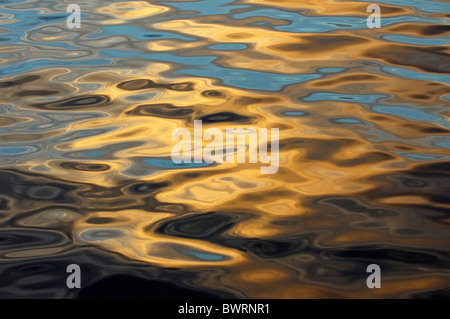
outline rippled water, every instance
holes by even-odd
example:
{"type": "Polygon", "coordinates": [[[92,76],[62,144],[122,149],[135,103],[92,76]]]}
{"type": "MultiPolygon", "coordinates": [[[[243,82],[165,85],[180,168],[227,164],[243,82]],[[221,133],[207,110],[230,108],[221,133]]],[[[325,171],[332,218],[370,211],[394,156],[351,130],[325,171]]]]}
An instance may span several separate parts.
{"type": "Polygon", "coordinates": [[[378,0],[382,12],[381,29],[366,28],[368,2],[328,0],[77,1],[82,10],[81,29],[68,29],[66,7],[73,1],[0,0],[0,298],[143,297],[312,298],[449,297],[450,277],[449,267],[450,113],[449,3],[445,1],[406,0],[378,0]],[[280,169],[275,175],[261,175],[258,164],[175,165],[171,159],[171,132],[178,127],[192,128],[194,119],[202,119],[204,128],[257,127],[280,128],[280,169]],[[66,288],[66,266],[75,263],[82,269],[82,290],[66,288]],[[367,289],[367,265],[379,264],[382,272],[382,289],[367,289]]]}

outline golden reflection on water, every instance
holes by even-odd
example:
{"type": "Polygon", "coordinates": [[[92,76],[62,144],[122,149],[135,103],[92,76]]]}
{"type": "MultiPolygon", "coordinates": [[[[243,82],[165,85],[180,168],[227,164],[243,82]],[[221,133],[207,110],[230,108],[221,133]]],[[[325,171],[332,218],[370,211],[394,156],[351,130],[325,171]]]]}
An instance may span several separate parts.
{"type": "MultiPolygon", "coordinates": [[[[160,3],[133,1],[109,3],[98,1],[90,10],[97,18],[87,18],[80,29],[67,31],[62,21],[29,28],[18,42],[2,45],[0,64],[14,63],[17,54],[32,61],[44,58],[55,61],[86,61],[85,65],[56,64],[4,76],[1,81],[0,149],[3,186],[0,204],[5,244],[1,251],[2,264],[32,262],[34,258],[58,259],[85,248],[107,254],[120,265],[139,263],[162,269],[188,270],[198,274],[195,287],[220,291],[240,297],[265,298],[365,298],[400,297],[448,287],[448,175],[449,142],[448,105],[449,45],[394,42],[395,36],[428,39],[448,37],[448,30],[438,26],[449,15],[396,5],[382,5],[383,20],[411,15],[436,21],[391,23],[378,30],[331,24],[333,31],[281,30],[276,28],[289,26],[290,20],[256,14],[234,20],[229,14],[199,14],[160,3]],[[185,126],[193,132],[193,120],[216,114],[228,114],[229,120],[203,122],[203,131],[207,128],[280,128],[280,168],[276,175],[260,175],[260,164],[216,164],[205,167],[170,168],[173,129],[185,126]],[[366,289],[366,266],[378,262],[383,268],[382,289],[366,289]],[[103,27],[132,25],[149,31],[147,40],[119,28],[113,33],[103,27]],[[30,246],[14,243],[29,231],[42,241],[30,246]],[[79,49],[53,48],[52,42],[65,42],[79,49]],[[239,49],[214,49],[214,45],[239,45],[239,49]],[[97,65],[101,59],[109,59],[109,65],[97,65]]],[[[367,2],[347,1],[293,1],[246,0],[235,4],[282,10],[287,14],[299,13],[309,18],[357,17],[365,24],[367,2]]],[[[15,17],[4,14],[6,28],[15,17]]],[[[235,14],[246,13],[249,7],[235,8],[235,14]]]]}

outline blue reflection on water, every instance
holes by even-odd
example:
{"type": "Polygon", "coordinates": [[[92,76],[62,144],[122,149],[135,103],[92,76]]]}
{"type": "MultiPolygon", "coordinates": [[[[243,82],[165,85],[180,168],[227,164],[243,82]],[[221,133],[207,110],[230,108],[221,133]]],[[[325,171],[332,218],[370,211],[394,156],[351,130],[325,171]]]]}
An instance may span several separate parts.
{"type": "Polygon", "coordinates": [[[143,158],[142,162],[150,166],[167,169],[179,169],[194,168],[207,167],[212,165],[207,163],[206,162],[198,163],[184,163],[176,164],[171,160],[173,159],[155,158],[143,158]]]}
{"type": "Polygon", "coordinates": [[[224,259],[224,257],[220,255],[218,255],[207,253],[202,253],[190,250],[183,250],[182,252],[187,255],[204,260],[213,261],[225,260],[224,259]]]}
{"type": "Polygon", "coordinates": [[[301,99],[304,101],[343,101],[348,102],[369,103],[374,103],[379,99],[388,97],[387,95],[371,94],[344,94],[329,92],[316,92],[306,97],[301,99]]]}

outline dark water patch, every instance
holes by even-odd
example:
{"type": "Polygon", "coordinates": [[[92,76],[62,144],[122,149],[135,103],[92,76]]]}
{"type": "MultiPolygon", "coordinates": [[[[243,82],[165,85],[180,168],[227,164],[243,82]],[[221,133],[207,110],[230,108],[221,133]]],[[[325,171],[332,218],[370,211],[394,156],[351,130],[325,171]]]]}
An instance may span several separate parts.
{"type": "Polygon", "coordinates": [[[143,194],[141,195],[147,194],[154,193],[162,190],[163,189],[172,185],[172,183],[167,181],[163,181],[165,182],[140,182],[134,183],[128,186],[127,187],[130,193],[137,194],[143,194]]]}
{"type": "MultiPolygon", "coordinates": [[[[79,197],[80,196],[93,199],[94,198],[100,199],[101,198],[106,199],[106,198],[110,199],[114,198],[121,199],[125,200],[124,194],[121,188],[117,187],[107,188],[109,187],[104,187],[93,184],[88,185],[85,184],[82,191],[81,189],[77,192],[79,197]]],[[[95,203],[93,203],[93,204],[95,208],[95,203]]]]}
{"type": "Polygon", "coordinates": [[[86,223],[97,225],[101,225],[108,224],[115,222],[117,219],[105,217],[94,217],[86,220],[86,223]]]}
{"type": "Polygon", "coordinates": [[[447,52],[448,48],[444,46],[430,46],[425,49],[421,48],[403,45],[402,46],[396,45],[391,45],[384,47],[380,46],[377,50],[373,50],[365,52],[366,57],[377,58],[385,61],[390,64],[412,67],[419,69],[426,72],[441,73],[446,74],[450,72],[450,56],[447,52]]]}
{"type": "Polygon", "coordinates": [[[372,152],[367,152],[357,157],[352,159],[342,160],[338,160],[334,161],[338,166],[347,167],[349,167],[361,165],[379,163],[395,159],[395,157],[387,153],[374,151],[372,152]]]}
{"type": "Polygon", "coordinates": [[[423,35],[431,35],[431,36],[435,35],[439,35],[444,34],[450,32],[450,25],[430,25],[423,28],[422,27],[423,32],[422,30],[423,35]]]}
{"type": "Polygon", "coordinates": [[[75,188],[66,185],[53,183],[45,184],[28,184],[23,183],[14,185],[13,190],[7,193],[21,197],[25,197],[32,200],[49,201],[66,202],[70,202],[70,199],[68,195],[69,192],[75,188]]]}
{"type": "Polygon", "coordinates": [[[111,102],[110,98],[106,95],[84,95],[61,100],[43,103],[36,103],[31,105],[34,107],[43,109],[54,110],[60,110],[77,109],[81,107],[94,107],[92,106],[98,107],[107,105],[111,102]]]}
{"type": "Polygon", "coordinates": [[[450,299],[450,288],[442,288],[444,289],[440,289],[429,291],[417,293],[408,296],[409,298],[420,299],[446,299],[446,300],[450,299]]]}
{"type": "Polygon", "coordinates": [[[345,47],[369,42],[369,40],[360,37],[354,36],[334,35],[319,34],[312,36],[302,36],[297,43],[275,45],[269,48],[281,52],[305,52],[312,51],[317,52],[324,51],[328,51],[331,49],[339,51],[345,47]]]}
{"type": "Polygon", "coordinates": [[[345,211],[351,213],[362,213],[366,214],[371,217],[375,218],[379,218],[390,217],[398,215],[398,213],[387,209],[381,208],[370,208],[360,203],[358,200],[350,198],[323,198],[318,200],[319,203],[324,203],[339,207],[345,211]]]}
{"type": "Polygon", "coordinates": [[[436,126],[423,123],[419,125],[419,124],[408,123],[402,125],[403,127],[412,128],[420,132],[426,133],[443,134],[450,134],[450,130],[436,126]]]}
{"type": "MultiPolygon", "coordinates": [[[[320,236],[319,232],[299,232],[300,233],[287,237],[279,237],[271,239],[255,238],[248,238],[236,236],[230,236],[224,234],[211,236],[207,239],[213,243],[239,250],[249,254],[254,257],[265,259],[275,259],[299,256],[302,254],[307,254],[316,258],[323,253],[323,248],[316,244],[316,240],[320,236]]],[[[248,212],[244,213],[239,213],[237,221],[233,221],[233,225],[238,225],[239,222],[256,217],[248,212]]],[[[278,226],[284,226],[283,222],[278,224],[278,226]]],[[[294,223],[299,224],[298,219],[294,223]]],[[[294,222],[288,222],[288,224],[292,224],[294,222]]]]}
{"type": "Polygon", "coordinates": [[[176,213],[178,214],[187,212],[189,211],[189,207],[187,205],[181,204],[177,204],[163,203],[159,202],[154,204],[156,205],[152,206],[154,207],[155,211],[163,212],[176,213]]]}
{"type": "Polygon", "coordinates": [[[55,95],[60,93],[60,91],[44,90],[26,90],[28,91],[22,90],[24,91],[20,91],[13,94],[14,97],[19,97],[38,96],[50,96],[55,95]]]}
{"type": "Polygon", "coordinates": [[[415,229],[407,228],[400,228],[402,229],[397,229],[395,232],[400,235],[412,236],[416,236],[424,233],[424,231],[415,229]]]}
{"type": "Polygon", "coordinates": [[[216,98],[223,98],[227,96],[226,94],[220,91],[216,90],[206,90],[201,93],[202,96],[216,98]]]}
{"type": "Polygon", "coordinates": [[[194,109],[186,107],[178,107],[171,104],[147,104],[145,105],[140,105],[136,107],[136,108],[132,110],[127,112],[127,114],[132,115],[136,115],[153,116],[171,119],[186,119],[188,122],[191,114],[194,113],[194,109]]]}
{"type": "Polygon", "coordinates": [[[430,95],[422,94],[414,94],[410,95],[410,97],[415,99],[422,100],[427,100],[431,98],[431,96],[430,95]]]}
{"type": "Polygon", "coordinates": [[[39,16],[38,19],[46,21],[49,20],[68,19],[67,18],[67,16],[61,15],[41,15],[43,16],[39,16]]]}
{"type": "Polygon", "coordinates": [[[373,191],[364,193],[375,199],[377,194],[380,197],[397,195],[401,196],[406,195],[417,195],[426,198],[430,198],[434,196],[445,196],[447,190],[449,186],[447,185],[445,176],[437,176],[434,178],[421,173],[417,174],[413,171],[410,172],[406,171],[396,174],[385,174],[372,177],[370,179],[378,183],[379,183],[373,191]]]}
{"type": "Polygon", "coordinates": [[[97,163],[85,163],[69,162],[65,162],[60,164],[61,167],[65,169],[80,171],[93,172],[101,172],[110,170],[110,166],[105,164],[97,163]]]}
{"type": "Polygon", "coordinates": [[[397,249],[391,248],[373,248],[361,249],[356,247],[343,250],[339,250],[332,255],[339,258],[347,258],[359,260],[382,261],[391,261],[409,264],[437,264],[439,260],[442,260],[442,257],[438,257],[430,253],[421,252],[410,250],[406,248],[397,249]]]}
{"type": "Polygon", "coordinates": [[[16,230],[0,230],[0,249],[4,251],[12,251],[17,250],[21,248],[25,249],[29,249],[39,247],[44,247],[53,246],[67,242],[67,238],[61,234],[54,231],[35,230],[27,229],[18,229],[16,230]]]}
{"type": "Polygon", "coordinates": [[[139,79],[137,80],[133,80],[122,82],[118,84],[118,88],[129,91],[133,91],[152,88],[156,88],[160,87],[153,81],[145,79],[139,79]]]}
{"type": "Polygon", "coordinates": [[[423,128],[421,131],[425,133],[442,134],[450,135],[450,131],[446,129],[435,127],[433,128],[423,128]]]}
{"type": "Polygon", "coordinates": [[[200,118],[197,119],[200,120],[204,123],[217,123],[226,122],[245,123],[250,123],[253,119],[253,117],[250,117],[242,115],[232,112],[219,112],[200,117],[200,118]]]}
{"type": "Polygon", "coordinates": [[[207,238],[213,235],[216,235],[230,228],[236,220],[236,217],[228,214],[224,214],[217,212],[203,214],[180,218],[166,222],[156,229],[156,232],[174,236],[190,238],[207,238]]]}
{"type": "Polygon", "coordinates": [[[80,290],[78,297],[82,299],[213,299],[226,296],[231,297],[231,295],[222,293],[219,294],[205,290],[201,290],[164,281],[155,279],[151,280],[145,278],[127,275],[115,275],[100,280],[80,290]]]}
{"type": "Polygon", "coordinates": [[[192,91],[194,88],[194,84],[190,82],[178,83],[173,84],[157,83],[151,80],[147,79],[137,79],[135,80],[131,80],[122,82],[117,85],[118,88],[129,91],[134,91],[148,89],[167,89],[175,91],[192,91]]]}
{"type": "Polygon", "coordinates": [[[368,228],[366,229],[375,228],[379,228],[387,226],[383,223],[377,222],[359,222],[354,224],[359,228],[368,228]]]}
{"type": "Polygon", "coordinates": [[[68,291],[64,291],[65,285],[61,285],[67,276],[63,273],[65,269],[62,261],[58,266],[58,262],[50,262],[47,260],[36,260],[32,261],[11,262],[5,265],[0,269],[0,298],[4,299],[23,298],[61,298],[65,295],[68,295],[68,291]]]}
{"type": "Polygon", "coordinates": [[[443,191],[447,193],[445,195],[445,193],[441,195],[442,194],[433,194],[429,196],[430,200],[434,203],[439,204],[450,204],[450,196],[448,195],[450,191],[450,186],[446,186],[448,187],[443,191]]]}
{"type": "MultiPolygon", "coordinates": [[[[143,276],[154,277],[161,276],[171,278],[178,276],[181,278],[187,278],[187,275],[180,272],[158,271],[153,267],[149,265],[143,266],[128,260],[126,265],[124,264],[125,260],[118,255],[98,250],[92,247],[85,247],[72,250],[63,254],[48,256],[44,256],[34,259],[8,260],[8,263],[4,262],[0,268],[0,298],[8,299],[17,298],[76,298],[81,291],[78,289],[69,289],[66,285],[66,281],[69,274],[67,272],[67,266],[71,264],[78,264],[82,272],[81,281],[81,287],[87,287],[93,284],[103,277],[108,276],[113,276],[117,274],[124,274],[127,276],[143,276]]],[[[101,294],[96,297],[100,298],[101,294]]]]}
{"type": "Polygon", "coordinates": [[[0,209],[1,211],[5,211],[9,209],[9,202],[8,200],[4,198],[0,198],[0,209]]]}
{"type": "Polygon", "coordinates": [[[34,199],[47,200],[51,200],[55,199],[59,197],[61,192],[61,189],[53,185],[37,185],[30,187],[27,192],[27,195],[34,199]]]}
{"type": "Polygon", "coordinates": [[[26,179],[20,174],[14,172],[0,171],[0,193],[2,193],[17,199],[24,198],[29,200],[50,201],[61,203],[70,203],[72,200],[70,194],[77,188],[68,184],[64,184],[47,180],[37,180],[33,181],[30,177],[26,179]]]}
{"type": "Polygon", "coordinates": [[[416,174],[419,174],[427,176],[433,176],[429,174],[435,174],[450,175],[450,161],[445,161],[443,162],[437,162],[427,163],[416,166],[413,172],[416,174]]]}
{"type": "Polygon", "coordinates": [[[300,237],[296,238],[277,239],[269,240],[260,240],[250,241],[245,247],[253,254],[259,257],[266,259],[280,258],[296,254],[304,249],[308,244],[307,239],[300,237]]]}
{"type": "Polygon", "coordinates": [[[431,208],[427,206],[428,207],[422,207],[434,213],[430,216],[427,216],[428,219],[436,223],[436,224],[450,226],[450,221],[448,217],[448,209],[444,208],[445,209],[440,208],[432,207],[431,208]]]}
{"type": "Polygon", "coordinates": [[[35,81],[41,78],[40,76],[34,75],[29,75],[20,77],[16,80],[8,81],[4,81],[0,82],[0,88],[8,88],[20,85],[26,83],[30,82],[35,81]]]}

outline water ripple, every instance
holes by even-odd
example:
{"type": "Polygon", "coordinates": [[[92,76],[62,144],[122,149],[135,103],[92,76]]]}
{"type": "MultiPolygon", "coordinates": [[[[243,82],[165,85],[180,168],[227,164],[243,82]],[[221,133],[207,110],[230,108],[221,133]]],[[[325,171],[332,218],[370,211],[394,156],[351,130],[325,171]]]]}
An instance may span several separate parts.
{"type": "Polygon", "coordinates": [[[0,227],[0,298],[362,298],[449,298],[449,269],[449,106],[450,94],[449,19],[450,3],[442,1],[379,0],[382,16],[380,29],[367,29],[367,5],[373,1],[298,0],[114,1],[99,0],[82,3],[81,28],[69,29],[66,25],[68,2],[20,0],[0,2],[0,227]],[[173,163],[171,133],[181,126],[193,131],[193,120],[201,120],[205,128],[280,128],[280,168],[275,175],[261,175],[257,165],[230,163],[173,163]],[[83,287],[79,292],[65,288],[67,264],[78,263],[83,270],[83,287]],[[383,289],[366,289],[366,266],[372,263],[382,266],[383,289]]]}

